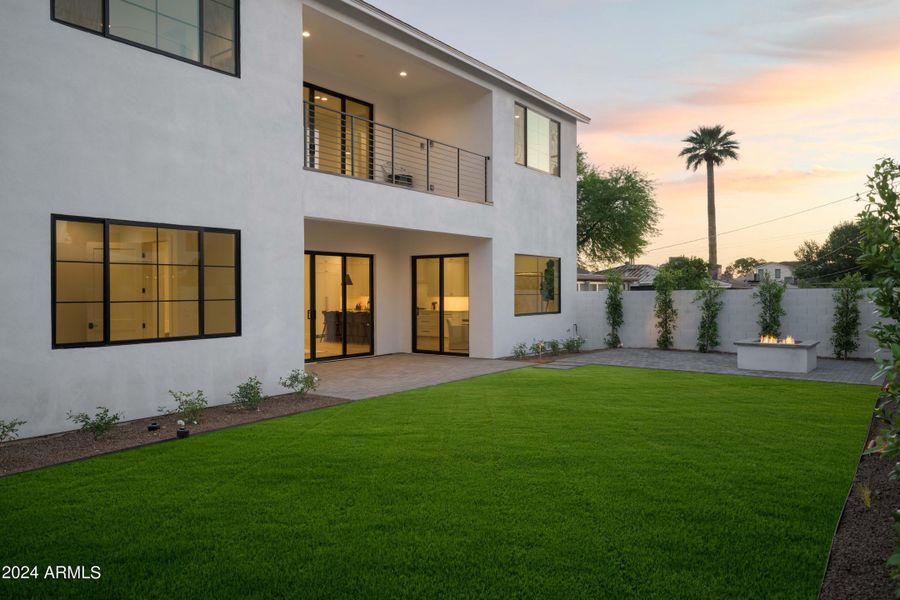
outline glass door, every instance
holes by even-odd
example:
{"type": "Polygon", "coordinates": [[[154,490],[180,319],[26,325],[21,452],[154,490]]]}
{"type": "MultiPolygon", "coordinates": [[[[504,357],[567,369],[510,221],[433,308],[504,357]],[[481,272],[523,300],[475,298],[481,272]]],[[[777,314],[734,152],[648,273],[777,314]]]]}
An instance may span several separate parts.
{"type": "Polygon", "coordinates": [[[305,355],[307,360],[319,360],[373,354],[373,256],[307,252],[305,262],[307,273],[305,298],[308,341],[305,355]]]}
{"type": "Polygon", "coordinates": [[[413,352],[469,355],[469,260],[467,255],[446,255],[439,256],[413,257],[412,268],[413,274],[413,352]]]}

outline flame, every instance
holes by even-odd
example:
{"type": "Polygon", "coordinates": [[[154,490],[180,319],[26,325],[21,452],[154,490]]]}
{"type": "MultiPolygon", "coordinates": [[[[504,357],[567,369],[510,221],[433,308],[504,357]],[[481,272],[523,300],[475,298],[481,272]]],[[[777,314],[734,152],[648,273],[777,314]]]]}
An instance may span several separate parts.
{"type": "Polygon", "coordinates": [[[778,339],[776,336],[763,336],[765,335],[759,337],[759,342],[765,344],[782,344],[793,345],[797,343],[794,337],[790,335],[782,339],[778,339]]]}

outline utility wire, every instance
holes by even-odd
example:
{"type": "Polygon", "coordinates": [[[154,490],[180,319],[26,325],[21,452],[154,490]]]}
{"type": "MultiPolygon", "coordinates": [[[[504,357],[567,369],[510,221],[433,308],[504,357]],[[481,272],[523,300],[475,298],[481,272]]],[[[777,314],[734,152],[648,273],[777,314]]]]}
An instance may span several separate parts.
{"type": "MultiPolygon", "coordinates": [[[[799,211],[741,227],[716,234],[716,238],[725,235],[737,232],[767,224],[806,213],[852,199],[858,198],[858,194],[854,194],[849,196],[799,211]]],[[[650,249],[643,254],[647,254],[658,251],[697,242],[707,240],[709,236],[650,249]]]]}

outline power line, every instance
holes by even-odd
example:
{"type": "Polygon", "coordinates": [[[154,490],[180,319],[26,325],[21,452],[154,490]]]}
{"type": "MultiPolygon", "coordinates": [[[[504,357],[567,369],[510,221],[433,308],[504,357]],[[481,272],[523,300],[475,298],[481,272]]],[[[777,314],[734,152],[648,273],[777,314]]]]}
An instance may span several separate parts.
{"type": "MultiPolygon", "coordinates": [[[[767,224],[806,213],[852,199],[858,198],[858,194],[854,194],[849,196],[799,211],[741,227],[716,234],[716,238],[725,235],[737,232],[767,224]]],[[[643,254],[648,254],[654,252],[701,241],[708,239],[709,236],[678,243],[662,246],[648,250],[643,254]]]]}

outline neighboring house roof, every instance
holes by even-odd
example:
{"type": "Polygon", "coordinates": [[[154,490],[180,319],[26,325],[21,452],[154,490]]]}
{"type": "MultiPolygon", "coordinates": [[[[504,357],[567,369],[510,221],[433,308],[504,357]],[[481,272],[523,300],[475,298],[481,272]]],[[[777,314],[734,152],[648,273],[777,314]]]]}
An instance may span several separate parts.
{"type": "Polygon", "coordinates": [[[610,272],[618,272],[624,281],[633,285],[648,286],[653,285],[656,276],[659,272],[659,269],[651,265],[641,265],[625,264],[602,271],[594,272],[589,272],[583,269],[578,269],[578,281],[608,281],[610,272]]]}
{"type": "Polygon", "coordinates": [[[418,42],[443,53],[449,55],[492,79],[496,80],[559,111],[576,120],[586,124],[590,123],[589,117],[496,69],[466,54],[362,0],[342,0],[346,4],[352,6],[381,22],[412,37],[418,42]]]}
{"type": "Polygon", "coordinates": [[[798,265],[800,261],[779,261],[777,262],[768,262],[757,265],[757,267],[780,266],[784,266],[792,268],[798,265]]]}

